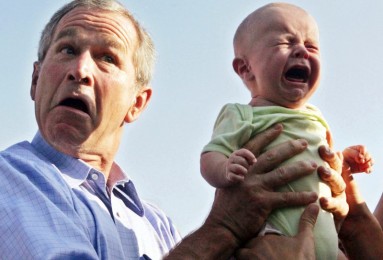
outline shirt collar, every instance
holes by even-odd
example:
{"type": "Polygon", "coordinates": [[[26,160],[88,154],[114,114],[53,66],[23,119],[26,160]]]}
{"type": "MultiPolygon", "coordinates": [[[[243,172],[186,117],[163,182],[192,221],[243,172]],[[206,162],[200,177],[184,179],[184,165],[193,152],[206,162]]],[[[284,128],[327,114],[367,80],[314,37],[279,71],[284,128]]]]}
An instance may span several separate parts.
{"type": "Polygon", "coordinates": [[[58,168],[58,169],[67,183],[72,187],[81,185],[85,180],[91,171],[93,170],[97,171],[87,164],[81,160],[65,154],[58,151],[45,141],[39,130],[33,139],[31,143],[34,148],[41,154],[51,162],[54,167],[58,168]]]}
{"type": "MultiPolygon", "coordinates": [[[[104,176],[101,172],[93,168],[86,163],[80,159],[67,155],[58,151],[45,141],[39,130],[33,139],[31,143],[33,147],[58,169],[62,174],[67,183],[72,187],[81,185],[87,178],[89,174],[93,172],[97,172],[100,176],[104,176]]],[[[129,177],[122,170],[117,163],[113,162],[113,164],[110,175],[114,176],[113,186],[117,184],[122,184],[129,181],[129,177]]]]}
{"type": "MultiPolygon", "coordinates": [[[[93,168],[81,160],[65,154],[58,151],[46,142],[39,131],[38,131],[32,141],[32,146],[40,153],[47,158],[48,161],[52,163],[53,166],[57,168],[70,187],[74,188],[79,186],[90,178],[97,182],[99,187],[105,190],[106,186],[106,182],[103,174],[99,171],[93,168]],[[96,179],[94,175],[98,176],[96,179]]],[[[128,207],[140,216],[144,216],[144,209],[133,184],[119,166],[114,161],[110,174],[113,178],[113,185],[112,189],[116,195],[122,199],[127,207],[128,207]]]]}

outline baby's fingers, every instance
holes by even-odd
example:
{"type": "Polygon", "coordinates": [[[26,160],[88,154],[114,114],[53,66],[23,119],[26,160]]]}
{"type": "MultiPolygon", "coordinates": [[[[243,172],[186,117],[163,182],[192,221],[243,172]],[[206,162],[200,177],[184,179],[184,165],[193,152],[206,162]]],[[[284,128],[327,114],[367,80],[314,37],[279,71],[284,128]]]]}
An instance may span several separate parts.
{"type": "Polygon", "coordinates": [[[235,152],[236,155],[241,157],[245,159],[248,164],[251,165],[255,163],[257,161],[255,156],[250,150],[243,148],[236,151],[235,152]]]}
{"type": "MultiPolygon", "coordinates": [[[[228,178],[229,176],[230,175],[234,175],[243,176],[247,174],[248,168],[245,167],[239,164],[230,164],[229,166],[228,164],[227,170],[228,178]]],[[[229,177],[228,179],[230,179],[229,177]]]]}
{"type": "Polygon", "coordinates": [[[371,173],[373,170],[373,162],[372,160],[370,161],[365,163],[359,166],[360,170],[359,172],[371,173]]]}

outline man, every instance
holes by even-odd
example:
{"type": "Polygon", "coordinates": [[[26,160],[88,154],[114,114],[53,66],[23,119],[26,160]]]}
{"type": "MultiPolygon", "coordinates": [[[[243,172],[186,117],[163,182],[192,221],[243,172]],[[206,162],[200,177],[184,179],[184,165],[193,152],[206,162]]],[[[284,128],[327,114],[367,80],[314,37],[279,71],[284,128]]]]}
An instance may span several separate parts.
{"type": "Polygon", "coordinates": [[[26,259],[32,257],[38,259],[63,258],[94,259],[136,259],[147,255],[157,260],[181,239],[169,219],[157,208],[141,201],[138,197],[133,184],[114,161],[125,123],[133,122],[145,108],[151,96],[151,90],[149,86],[153,56],[152,42],[146,33],[123,7],[114,1],[90,1],[82,0],[71,2],[58,11],[44,29],[39,45],[38,60],[34,65],[30,95],[35,102],[35,113],[39,131],[31,143],[20,143],[1,153],[1,172],[5,180],[2,184],[5,189],[1,196],[1,213],[4,221],[0,232],[2,239],[0,250],[4,258],[26,259]]]}
{"type": "MultiPolygon", "coordinates": [[[[291,141],[261,155],[260,151],[281,132],[282,126],[278,125],[257,137],[250,148],[258,157],[256,165],[242,185],[228,189],[218,190],[212,209],[205,223],[195,232],[182,241],[172,223],[160,209],[139,199],[132,182],[114,161],[125,124],[136,120],[149,102],[152,92],[149,86],[153,61],[153,45],[147,34],[127,11],[115,1],[77,0],[66,5],[54,15],[43,31],[39,45],[38,60],[34,65],[31,88],[31,96],[35,103],[35,113],[39,130],[31,143],[27,142],[19,143],[0,153],[1,190],[0,197],[0,252],[3,259],[159,259],[178,243],[177,247],[169,254],[168,258],[207,258],[228,257],[258,232],[270,212],[277,207],[308,204],[318,199],[315,193],[275,193],[275,188],[288,182],[314,172],[317,166],[309,162],[302,162],[278,168],[280,163],[304,150],[308,144],[303,140],[291,141]]],[[[315,219],[315,210],[309,210],[304,219],[315,219]]],[[[304,232],[310,232],[311,225],[304,232]]]]}

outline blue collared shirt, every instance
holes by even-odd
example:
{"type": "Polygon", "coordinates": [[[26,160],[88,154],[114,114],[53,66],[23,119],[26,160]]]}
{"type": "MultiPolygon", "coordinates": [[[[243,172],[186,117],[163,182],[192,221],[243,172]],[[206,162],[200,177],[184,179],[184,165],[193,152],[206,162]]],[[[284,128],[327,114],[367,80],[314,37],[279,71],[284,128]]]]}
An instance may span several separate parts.
{"type": "Polygon", "coordinates": [[[139,198],[132,182],[115,164],[113,168],[117,169],[124,178],[120,180],[108,191],[106,187],[106,182],[103,174],[80,160],[66,155],[59,152],[52,147],[37,133],[31,144],[25,141],[12,146],[0,153],[0,259],[159,259],[181,240],[179,235],[169,218],[159,209],[153,205],[144,201],[139,198]]]}

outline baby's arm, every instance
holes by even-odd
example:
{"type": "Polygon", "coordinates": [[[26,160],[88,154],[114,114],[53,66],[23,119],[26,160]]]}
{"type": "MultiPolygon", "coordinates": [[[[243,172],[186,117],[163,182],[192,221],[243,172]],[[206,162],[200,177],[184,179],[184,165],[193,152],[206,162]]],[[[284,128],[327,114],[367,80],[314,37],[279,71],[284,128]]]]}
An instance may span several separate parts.
{"type": "Polygon", "coordinates": [[[352,146],[347,148],[343,151],[344,163],[344,169],[349,169],[351,173],[357,173],[364,172],[369,173],[372,171],[372,167],[374,162],[371,156],[368,152],[365,146],[361,145],[355,145],[357,146],[352,146]]]}
{"type": "Polygon", "coordinates": [[[242,181],[247,173],[250,166],[256,162],[256,158],[252,152],[243,148],[235,151],[228,157],[218,152],[209,152],[201,154],[201,171],[202,175],[210,185],[219,188],[227,187],[238,182],[242,181]]]}

